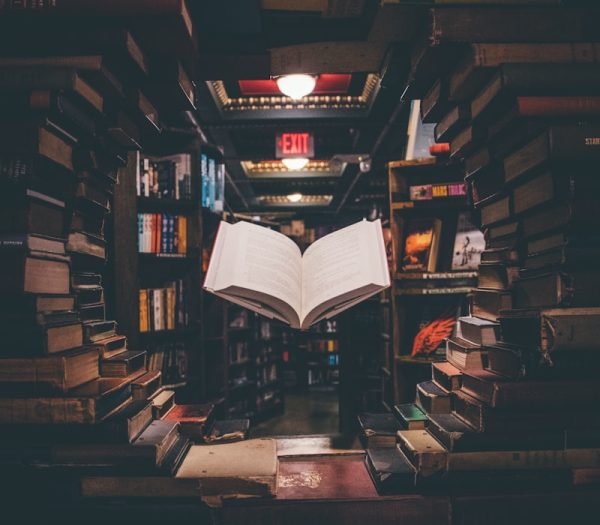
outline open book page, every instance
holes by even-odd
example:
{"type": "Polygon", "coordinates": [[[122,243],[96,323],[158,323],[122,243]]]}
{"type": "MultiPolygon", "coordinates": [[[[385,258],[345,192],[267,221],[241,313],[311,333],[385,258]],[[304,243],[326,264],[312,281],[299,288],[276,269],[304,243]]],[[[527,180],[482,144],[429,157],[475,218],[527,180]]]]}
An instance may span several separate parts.
{"type": "Polygon", "coordinates": [[[298,326],[301,309],[301,293],[302,267],[300,250],[294,242],[285,236],[270,229],[244,222],[233,224],[221,223],[205,283],[205,288],[232,301],[269,316],[273,315],[294,325],[298,326]]]}
{"type": "Polygon", "coordinates": [[[390,282],[380,221],[370,222],[363,221],[330,234],[314,243],[305,251],[302,261],[302,327],[305,328],[320,318],[335,314],[388,286],[390,282]]]}

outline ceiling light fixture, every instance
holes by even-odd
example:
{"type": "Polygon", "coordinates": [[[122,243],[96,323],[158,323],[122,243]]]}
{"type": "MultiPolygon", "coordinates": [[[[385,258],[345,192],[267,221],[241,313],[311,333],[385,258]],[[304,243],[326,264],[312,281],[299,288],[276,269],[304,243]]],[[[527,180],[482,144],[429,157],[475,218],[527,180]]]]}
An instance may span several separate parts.
{"type": "Polygon", "coordinates": [[[303,197],[304,196],[300,193],[295,193],[287,195],[287,199],[291,202],[295,203],[301,201],[303,197]]]}
{"type": "Polygon", "coordinates": [[[293,171],[297,171],[301,170],[309,164],[309,158],[297,157],[299,158],[284,158],[280,160],[288,170],[293,171]]]}
{"type": "Polygon", "coordinates": [[[280,91],[285,95],[295,100],[298,100],[312,93],[316,84],[316,77],[308,74],[292,74],[278,77],[276,80],[277,85],[280,91]]]}

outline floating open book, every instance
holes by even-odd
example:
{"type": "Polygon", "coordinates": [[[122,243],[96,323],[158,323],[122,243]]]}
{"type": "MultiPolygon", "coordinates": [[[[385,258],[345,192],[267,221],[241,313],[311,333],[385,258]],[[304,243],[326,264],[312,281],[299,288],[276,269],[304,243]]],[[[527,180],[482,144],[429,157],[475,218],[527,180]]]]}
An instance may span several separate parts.
{"type": "Polygon", "coordinates": [[[221,297],[271,318],[276,318],[288,323],[294,328],[305,329],[323,319],[331,317],[388,287],[390,282],[385,249],[380,221],[370,222],[362,221],[328,235],[315,242],[302,253],[296,244],[289,238],[275,231],[246,222],[239,222],[233,225],[222,222],[218,232],[204,285],[205,289],[221,297]]]}

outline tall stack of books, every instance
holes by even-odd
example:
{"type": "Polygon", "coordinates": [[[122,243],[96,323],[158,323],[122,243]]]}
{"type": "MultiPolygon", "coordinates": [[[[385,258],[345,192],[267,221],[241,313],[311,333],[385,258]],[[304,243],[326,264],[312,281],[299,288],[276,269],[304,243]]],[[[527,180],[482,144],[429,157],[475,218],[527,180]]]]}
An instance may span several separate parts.
{"type": "MultiPolygon", "coordinates": [[[[189,440],[180,434],[178,421],[152,421],[163,405],[155,401],[160,385],[160,372],[146,372],[146,353],[127,348],[127,337],[118,334],[116,321],[106,318],[103,283],[107,257],[105,226],[119,169],[124,163],[128,147],[138,143],[137,127],[119,127],[111,119],[112,107],[119,107],[125,122],[129,111],[132,121],[142,121],[138,106],[118,98],[106,82],[109,77],[118,85],[121,81],[107,70],[102,56],[95,62],[87,57],[44,57],[0,58],[0,89],[3,119],[0,125],[0,254],[3,270],[0,280],[0,333],[5,344],[0,361],[0,439],[16,460],[37,465],[44,463],[94,466],[112,473],[124,468],[127,472],[174,473],[189,446],[189,440]],[[135,140],[123,140],[130,131],[135,140]]],[[[115,62],[124,62],[111,54],[115,62]]]]}
{"type": "MultiPolygon", "coordinates": [[[[542,485],[570,485],[582,471],[600,467],[600,419],[594,409],[600,398],[597,373],[600,345],[597,328],[600,317],[600,271],[596,262],[600,247],[597,231],[600,181],[594,174],[600,158],[600,106],[597,43],[522,43],[537,38],[523,33],[510,43],[479,43],[437,47],[438,59],[445,51],[460,58],[444,77],[435,79],[423,102],[423,119],[436,123],[436,140],[449,143],[451,159],[462,163],[486,239],[486,250],[482,253],[478,287],[472,296],[471,316],[460,318],[456,332],[447,342],[447,362],[433,364],[432,381],[418,385],[416,405],[427,415],[426,427],[409,429],[407,420],[398,435],[397,450],[378,451],[367,463],[374,479],[380,486],[386,469],[412,487],[415,479],[425,482],[505,483],[513,486],[520,481],[542,485]],[[381,454],[394,458],[395,466],[381,461],[381,454]]],[[[415,62],[412,79],[425,88],[424,63],[415,62]]],[[[421,55],[433,58],[431,47],[421,55]]],[[[485,18],[494,14],[479,12],[485,18]]]]}

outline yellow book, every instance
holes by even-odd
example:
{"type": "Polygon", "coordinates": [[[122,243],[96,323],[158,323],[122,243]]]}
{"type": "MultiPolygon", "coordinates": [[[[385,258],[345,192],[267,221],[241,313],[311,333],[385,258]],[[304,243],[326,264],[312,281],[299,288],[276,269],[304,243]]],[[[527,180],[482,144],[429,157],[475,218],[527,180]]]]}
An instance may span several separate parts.
{"type": "Polygon", "coordinates": [[[171,330],[175,329],[175,287],[169,287],[166,294],[167,304],[167,329],[171,330]]]}
{"type": "Polygon", "coordinates": [[[148,295],[146,289],[139,289],[139,328],[140,332],[145,332],[149,331],[148,306],[148,295]]]}
{"type": "Polygon", "coordinates": [[[183,254],[187,254],[187,221],[185,216],[178,216],[178,253],[183,254]]]}

